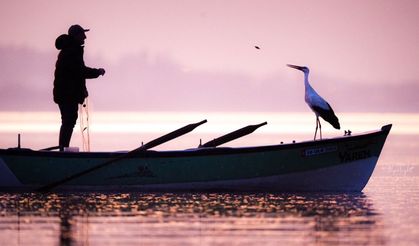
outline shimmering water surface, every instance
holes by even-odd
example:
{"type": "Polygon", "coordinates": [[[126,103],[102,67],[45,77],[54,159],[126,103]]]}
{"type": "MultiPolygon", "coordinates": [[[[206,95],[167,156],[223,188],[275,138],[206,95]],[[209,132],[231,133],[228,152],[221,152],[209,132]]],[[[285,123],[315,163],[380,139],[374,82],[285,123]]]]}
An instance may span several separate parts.
{"type": "Polygon", "coordinates": [[[44,244],[72,243],[77,244],[93,244],[97,245],[126,243],[139,244],[166,245],[170,244],[181,245],[278,245],[278,243],[300,245],[323,243],[352,245],[356,243],[363,244],[382,244],[388,241],[385,231],[385,222],[369,196],[364,194],[252,194],[209,193],[175,194],[171,193],[119,194],[78,193],[76,194],[8,194],[2,195],[1,239],[3,244],[23,244],[37,242],[44,244]]]}
{"type": "Polygon", "coordinates": [[[0,245],[22,245],[26,244],[53,245],[63,244],[84,245],[116,245],[127,244],[150,245],[343,245],[417,245],[419,236],[417,225],[419,217],[418,205],[419,197],[417,190],[418,177],[375,177],[364,193],[337,194],[321,193],[181,193],[57,193],[44,194],[34,193],[0,195],[0,245]]]}
{"type": "MultiPolygon", "coordinates": [[[[117,193],[0,193],[0,245],[180,245],[398,245],[419,245],[419,134],[393,134],[389,136],[373,176],[362,193],[117,193]]],[[[266,141],[266,136],[260,142],[266,141]]]]}

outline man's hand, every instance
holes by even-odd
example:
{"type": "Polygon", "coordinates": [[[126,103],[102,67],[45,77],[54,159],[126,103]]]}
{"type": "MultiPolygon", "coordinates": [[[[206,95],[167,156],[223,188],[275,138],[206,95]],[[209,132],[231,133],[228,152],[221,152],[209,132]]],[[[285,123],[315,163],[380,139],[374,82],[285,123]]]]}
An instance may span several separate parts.
{"type": "Polygon", "coordinates": [[[99,70],[100,75],[102,75],[102,77],[105,73],[105,70],[102,68],[97,69],[99,70]]]}

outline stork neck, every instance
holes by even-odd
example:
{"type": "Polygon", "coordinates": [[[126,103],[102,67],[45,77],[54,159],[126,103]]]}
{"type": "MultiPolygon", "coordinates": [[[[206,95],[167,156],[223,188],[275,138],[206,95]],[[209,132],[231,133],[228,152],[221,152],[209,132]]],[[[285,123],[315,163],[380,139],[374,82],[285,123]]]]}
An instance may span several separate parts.
{"type": "Polygon", "coordinates": [[[311,87],[309,83],[308,76],[309,74],[308,73],[304,73],[304,80],[305,88],[307,89],[311,87]]]}

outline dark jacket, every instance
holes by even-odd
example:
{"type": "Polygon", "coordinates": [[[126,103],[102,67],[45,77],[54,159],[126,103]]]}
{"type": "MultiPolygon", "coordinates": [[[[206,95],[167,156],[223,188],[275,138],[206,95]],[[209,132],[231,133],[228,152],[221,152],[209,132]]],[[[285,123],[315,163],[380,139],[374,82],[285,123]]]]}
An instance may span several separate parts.
{"type": "Polygon", "coordinates": [[[71,36],[64,34],[58,37],[55,42],[56,49],[60,50],[56,64],[54,84],[53,94],[55,103],[59,104],[72,103],[77,103],[81,104],[88,95],[86,84],[86,79],[91,78],[96,78],[100,75],[100,71],[97,69],[86,67],[83,59],[84,47],[76,43],[71,36]]]}

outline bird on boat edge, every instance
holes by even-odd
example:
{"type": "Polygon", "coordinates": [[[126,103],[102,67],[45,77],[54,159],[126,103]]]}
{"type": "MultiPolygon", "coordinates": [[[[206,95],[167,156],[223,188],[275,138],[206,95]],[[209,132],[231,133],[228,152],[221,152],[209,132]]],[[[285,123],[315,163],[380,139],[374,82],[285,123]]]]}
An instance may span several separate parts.
{"type": "Polygon", "coordinates": [[[305,101],[311,109],[316,115],[316,127],[314,137],[316,141],[317,131],[320,127],[320,139],[322,139],[321,124],[319,118],[320,117],[331,124],[335,129],[340,129],[340,125],[339,121],[332,108],[327,101],[320,96],[313,88],[310,84],[308,78],[310,71],[308,67],[304,66],[299,66],[295,65],[287,64],[288,67],[296,69],[301,71],[304,73],[305,95],[305,101]]]}

